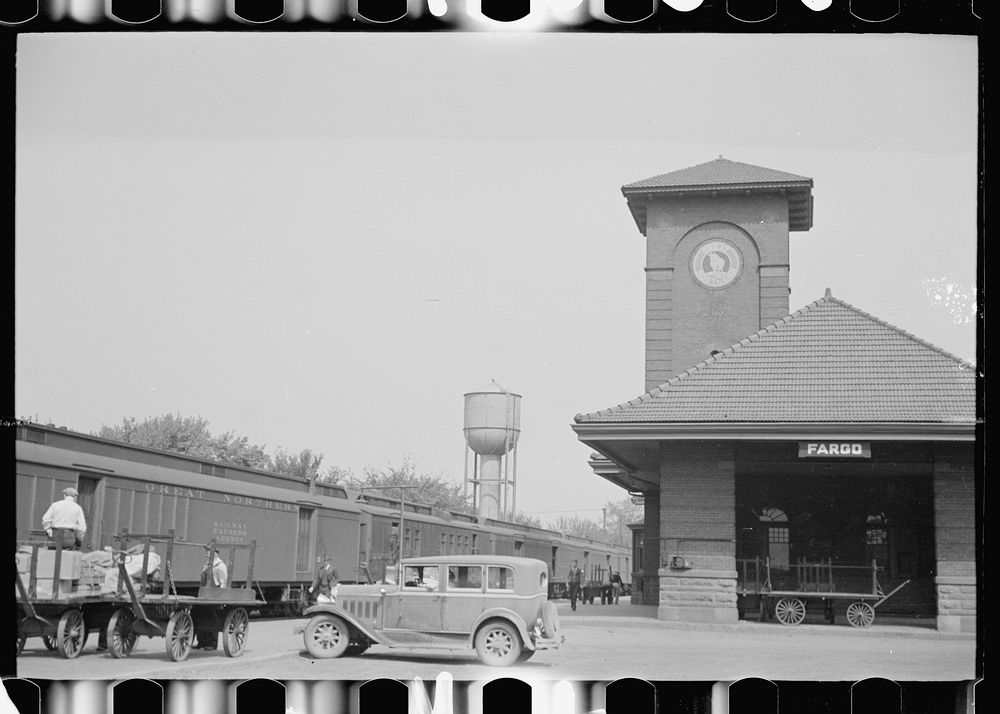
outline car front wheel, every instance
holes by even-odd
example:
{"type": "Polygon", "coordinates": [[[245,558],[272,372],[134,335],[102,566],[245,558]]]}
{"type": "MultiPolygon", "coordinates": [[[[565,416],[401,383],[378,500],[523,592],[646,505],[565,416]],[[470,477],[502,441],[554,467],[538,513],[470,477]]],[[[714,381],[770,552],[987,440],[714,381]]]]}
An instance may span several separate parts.
{"type": "Polygon", "coordinates": [[[313,617],[306,626],[303,636],[305,646],[310,655],[317,659],[335,658],[344,654],[350,641],[350,633],[347,623],[339,617],[326,614],[321,614],[313,617]]]}
{"type": "Polygon", "coordinates": [[[515,628],[507,622],[495,621],[486,624],[478,632],[475,639],[475,647],[478,658],[484,664],[491,666],[510,666],[518,661],[522,651],[520,637],[515,628]]]}

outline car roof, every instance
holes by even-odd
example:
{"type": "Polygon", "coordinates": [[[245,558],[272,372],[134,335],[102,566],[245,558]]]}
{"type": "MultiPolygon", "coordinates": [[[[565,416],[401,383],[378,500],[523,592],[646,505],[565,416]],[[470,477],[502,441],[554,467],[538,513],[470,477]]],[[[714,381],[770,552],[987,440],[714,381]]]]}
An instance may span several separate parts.
{"type": "Polygon", "coordinates": [[[512,565],[518,567],[547,567],[543,561],[537,559],[511,556],[493,555],[453,554],[449,555],[429,556],[402,559],[403,565],[426,565],[449,564],[490,565],[496,564],[501,565],[512,565]]]}

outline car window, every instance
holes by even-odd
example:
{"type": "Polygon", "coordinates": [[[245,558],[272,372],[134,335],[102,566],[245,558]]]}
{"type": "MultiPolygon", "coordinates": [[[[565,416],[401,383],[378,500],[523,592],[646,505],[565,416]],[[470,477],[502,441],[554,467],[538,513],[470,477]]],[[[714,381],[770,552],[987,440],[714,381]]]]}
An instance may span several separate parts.
{"type": "Polygon", "coordinates": [[[481,590],[482,586],[482,566],[449,566],[448,571],[448,590],[481,590]]]}
{"type": "Polygon", "coordinates": [[[418,589],[425,590],[429,587],[432,589],[437,589],[439,583],[438,572],[438,566],[404,566],[403,589],[418,589]]]}
{"type": "Polygon", "coordinates": [[[504,566],[490,566],[488,570],[487,589],[492,591],[496,590],[503,591],[514,591],[514,572],[512,568],[504,566]]]}

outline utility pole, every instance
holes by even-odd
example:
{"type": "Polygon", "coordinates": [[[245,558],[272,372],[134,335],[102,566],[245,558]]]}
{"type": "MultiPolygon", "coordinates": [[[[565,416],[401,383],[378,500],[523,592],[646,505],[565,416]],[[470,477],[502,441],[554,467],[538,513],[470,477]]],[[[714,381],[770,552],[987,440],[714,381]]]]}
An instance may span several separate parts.
{"type": "Polygon", "coordinates": [[[603,529],[606,533],[606,518],[607,514],[606,511],[607,511],[606,507],[601,509],[602,511],[603,518],[602,527],[602,531],[603,529]]]}
{"type": "Polygon", "coordinates": [[[403,555],[403,546],[405,515],[405,489],[410,488],[416,488],[420,487],[416,485],[396,484],[390,484],[383,486],[362,487],[360,491],[383,490],[394,488],[400,488],[400,513],[398,529],[398,536],[399,554],[397,560],[397,584],[401,582],[401,562],[403,555]]]}

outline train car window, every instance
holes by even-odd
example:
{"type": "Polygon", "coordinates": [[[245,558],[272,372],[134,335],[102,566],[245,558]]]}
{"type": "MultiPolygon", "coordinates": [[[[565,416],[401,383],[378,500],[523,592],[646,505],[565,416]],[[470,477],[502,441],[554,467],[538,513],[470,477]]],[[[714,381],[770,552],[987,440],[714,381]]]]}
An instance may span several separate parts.
{"type": "Polygon", "coordinates": [[[312,518],[314,509],[300,508],[299,512],[297,545],[296,558],[296,569],[299,571],[305,571],[310,570],[310,548],[312,525],[312,518]]]}
{"type": "Polygon", "coordinates": [[[448,590],[481,590],[482,586],[482,566],[449,566],[448,571],[448,590]]]}
{"type": "Polygon", "coordinates": [[[491,591],[514,591],[514,572],[512,568],[501,566],[489,566],[488,570],[487,589],[491,591]]]}

